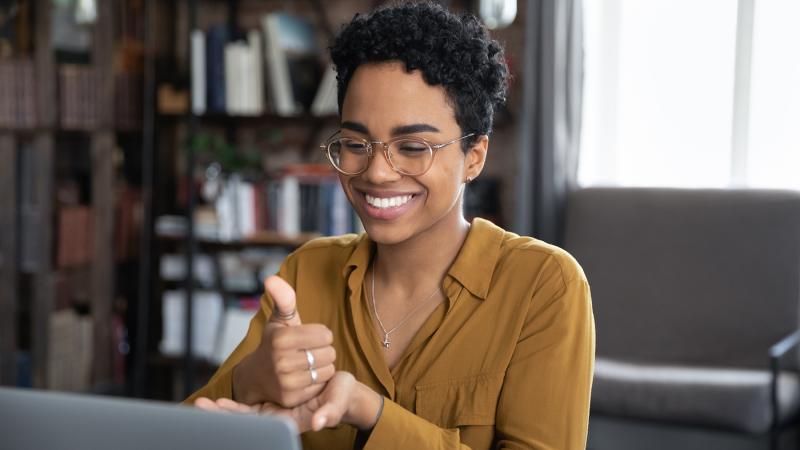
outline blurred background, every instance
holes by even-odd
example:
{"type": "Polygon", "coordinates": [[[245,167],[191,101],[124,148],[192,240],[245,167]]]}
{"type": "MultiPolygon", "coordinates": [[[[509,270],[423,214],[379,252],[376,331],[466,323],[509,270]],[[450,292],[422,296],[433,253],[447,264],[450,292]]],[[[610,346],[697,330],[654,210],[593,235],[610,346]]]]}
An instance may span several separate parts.
{"type": "MultiPolygon", "coordinates": [[[[362,231],[318,145],[337,128],[336,82],[326,48],[343,23],[385,2],[362,0],[2,0],[0,12],[0,385],[176,401],[203,385],[242,338],[262,292],[261,280],[291,251],[313,237],[362,231]]],[[[484,217],[509,230],[564,246],[581,262],[592,286],[597,326],[597,364],[589,448],[760,448],[796,445],[800,384],[796,370],[800,285],[800,1],[783,0],[454,0],[441,2],[453,10],[476,13],[504,45],[512,75],[507,105],[496,114],[486,171],[465,191],[466,216],[484,217]]]]}

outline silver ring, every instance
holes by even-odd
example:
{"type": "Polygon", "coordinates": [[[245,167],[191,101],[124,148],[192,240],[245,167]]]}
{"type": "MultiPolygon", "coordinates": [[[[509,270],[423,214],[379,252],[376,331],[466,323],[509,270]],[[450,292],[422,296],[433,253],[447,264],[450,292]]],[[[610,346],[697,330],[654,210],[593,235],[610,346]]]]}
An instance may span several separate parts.
{"type": "Polygon", "coordinates": [[[295,308],[291,313],[287,314],[282,314],[280,310],[276,306],[273,311],[273,315],[277,318],[282,321],[288,321],[294,318],[297,314],[297,309],[295,308]]]}
{"type": "Polygon", "coordinates": [[[315,360],[314,356],[313,355],[310,351],[306,349],[305,352],[308,364],[309,369],[310,369],[314,368],[315,360]]]}
{"type": "Polygon", "coordinates": [[[317,383],[318,378],[318,374],[315,368],[311,367],[310,369],[309,367],[309,373],[310,373],[312,385],[317,383]]]}

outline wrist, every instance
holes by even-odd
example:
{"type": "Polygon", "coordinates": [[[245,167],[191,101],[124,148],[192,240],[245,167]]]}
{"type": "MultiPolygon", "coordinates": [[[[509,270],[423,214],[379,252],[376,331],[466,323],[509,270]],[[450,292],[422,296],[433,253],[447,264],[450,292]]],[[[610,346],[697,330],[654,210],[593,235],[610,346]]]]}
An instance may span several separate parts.
{"type": "Polygon", "coordinates": [[[377,393],[367,386],[357,381],[354,390],[353,399],[350,403],[347,413],[345,414],[344,421],[356,427],[360,430],[371,430],[376,424],[382,411],[383,401],[383,396],[377,393]]]}

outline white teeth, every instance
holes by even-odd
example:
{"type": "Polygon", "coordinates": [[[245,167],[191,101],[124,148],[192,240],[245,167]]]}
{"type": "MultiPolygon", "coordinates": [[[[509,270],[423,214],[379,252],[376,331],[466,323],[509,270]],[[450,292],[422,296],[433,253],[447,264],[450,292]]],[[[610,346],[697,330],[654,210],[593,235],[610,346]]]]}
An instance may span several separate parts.
{"type": "Polygon", "coordinates": [[[371,206],[382,209],[392,207],[398,207],[403,205],[409,201],[414,195],[409,195],[399,196],[388,198],[384,198],[374,197],[370,195],[365,195],[367,201],[371,206]]]}

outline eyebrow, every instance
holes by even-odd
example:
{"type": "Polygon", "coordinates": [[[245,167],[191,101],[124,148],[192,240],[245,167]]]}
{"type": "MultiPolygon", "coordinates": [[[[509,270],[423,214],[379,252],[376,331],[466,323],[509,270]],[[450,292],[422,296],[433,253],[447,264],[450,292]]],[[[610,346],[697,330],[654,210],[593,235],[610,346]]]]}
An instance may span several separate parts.
{"type": "MultiPolygon", "coordinates": [[[[418,133],[423,132],[439,132],[439,129],[431,125],[422,123],[415,124],[403,125],[392,128],[391,135],[394,136],[418,133]]],[[[345,121],[341,123],[340,127],[344,129],[348,129],[362,134],[369,135],[369,129],[361,123],[349,121],[345,121]]]]}

